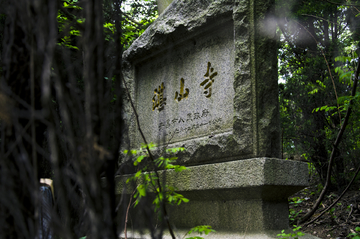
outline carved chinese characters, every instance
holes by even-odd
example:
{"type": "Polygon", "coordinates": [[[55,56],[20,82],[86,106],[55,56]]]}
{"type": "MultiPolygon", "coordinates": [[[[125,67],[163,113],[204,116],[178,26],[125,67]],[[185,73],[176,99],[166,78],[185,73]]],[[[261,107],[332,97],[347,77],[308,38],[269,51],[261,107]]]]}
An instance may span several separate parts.
{"type": "MultiPolygon", "coordinates": [[[[204,119],[210,115],[209,109],[204,109],[196,112],[186,113],[186,117],[177,116],[179,117],[167,119],[166,121],[160,123],[158,127],[159,131],[166,129],[166,135],[173,137],[176,134],[182,132],[187,132],[205,126],[211,125],[215,125],[222,122],[222,118],[221,117],[213,119],[204,119]]],[[[204,87],[204,94],[206,98],[210,98],[212,94],[212,84],[214,81],[214,77],[217,76],[217,72],[214,72],[214,68],[212,67],[210,62],[207,63],[207,70],[204,76],[206,78],[199,84],[204,87]]],[[[166,98],[164,98],[164,91],[165,87],[163,81],[160,86],[154,90],[154,95],[152,99],[153,104],[152,106],[152,110],[158,109],[159,112],[165,108],[166,102],[166,98]]],[[[175,92],[174,100],[179,103],[182,100],[188,98],[190,91],[188,88],[185,88],[185,82],[184,78],[180,78],[180,90],[175,92]]],[[[196,91],[191,93],[196,94],[196,91]]],[[[202,91],[198,91],[199,93],[202,91]]]]}
{"type": "MultiPolygon", "coordinates": [[[[209,62],[208,61],[207,70],[204,76],[205,80],[200,83],[200,86],[204,86],[204,94],[206,98],[210,98],[212,94],[212,84],[214,81],[213,77],[214,78],[217,74],[217,72],[213,72],[214,68],[211,67],[211,63],[209,62]]],[[[157,107],[158,111],[159,111],[163,110],[165,105],[166,105],[166,98],[163,97],[165,87],[163,82],[158,88],[154,90],[154,94],[155,94],[152,99],[153,104],[152,108],[153,112],[157,107]]],[[[179,102],[183,99],[187,98],[190,92],[188,88],[184,89],[185,81],[182,77],[180,83],[180,92],[176,91],[174,100],[178,102],[179,102]]]]}
{"type": "Polygon", "coordinates": [[[163,110],[165,105],[166,105],[166,98],[163,97],[164,89],[165,89],[164,84],[163,82],[161,85],[162,86],[157,87],[159,88],[154,90],[154,94],[155,94],[152,99],[153,104],[152,108],[153,112],[157,107],[158,111],[159,111],[163,110]]]}
{"type": "Polygon", "coordinates": [[[185,94],[184,91],[184,80],[185,79],[181,78],[180,83],[180,92],[179,94],[176,90],[175,96],[175,100],[179,102],[180,101],[185,98],[187,98],[189,93],[189,89],[187,87],[185,90],[185,94]]]}
{"type": "MultiPolygon", "coordinates": [[[[186,123],[192,122],[196,122],[202,118],[208,117],[210,114],[210,113],[208,109],[203,109],[202,112],[187,113],[187,117],[185,118],[180,117],[171,119],[167,119],[166,122],[164,122],[160,123],[159,128],[160,131],[163,127],[168,128],[174,126],[181,126],[181,122],[182,123],[188,122],[186,123]]],[[[203,124],[201,125],[205,125],[207,124],[203,124]]]]}
{"type": "Polygon", "coordinates": [[[209,62],[208,61],[207,71],[205,75],[204,74],[205,79],[201,84],[200,82],[200,86],[204,86],[205,85],[204,89],[204,93],[207,98],[210,98],[212,93],[212,84],[214,81],[214,79],[213,79],[217,74],[217,72],[212,73],[214,70],[215,69],[211,67],[211,63],[209,62]]]}
{"type": "Polygon", "coordinates": [[[161,122],[159,125],[159,131],[166,129],[166,135],[171,136],[171,137],[178,133],[183,132],[188,132],[205,126],[214,125],[218,124],[222,122],[222,118],[221,117],[213,119],[209,119],[210,113],[208,109],[203,109],[203,110],[199,112],[188,113],[185,115],[187,115],[186,119],[181,117],[171,119],[167,119],[166,122],[161,122]]]}
{"type": "MultiPolygon", "coordinates": [[[[234,107],[232,103],[234,98],[233,82],[233,64],[228,64],[234,60],[234,42],[230,39],[233,33],[230,27],[217,29],[216,33],[201,34],[195,38],[196,44],[192,41],[185,41],[173,47],[154,53],[134,62],[134,67],[129,77],[134,78],[134,96],[140,124],[144,126],[143,131],[148,140],[160,144],[167,142],[175,143],[197,138],[230,133],[232,129],[234,107]]],[[[135,135],[136,142],[141,142],[141,135],[135,135]]]]}

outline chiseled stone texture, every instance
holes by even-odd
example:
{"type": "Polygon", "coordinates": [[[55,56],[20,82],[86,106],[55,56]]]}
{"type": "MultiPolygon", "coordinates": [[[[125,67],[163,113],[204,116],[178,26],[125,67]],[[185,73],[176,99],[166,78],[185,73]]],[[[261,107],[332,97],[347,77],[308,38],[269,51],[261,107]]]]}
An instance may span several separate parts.
{"type": "MultiPolygon", "coordinates": [[[[186,151],[179,154],[179,162],[189,166],[259,157],[280,157],[280,135],[279,125],[275,25],[268,24],[271,17],[273,0],[175,0],[143,34],[130,47],[124,54],[124,74],[138,113],[141,127],[148,142],[154,142],[161,146],[176,147],[186,147],[186,151]],[[205,82],[213,73],[211,87],[205,89],[210,81],[205,82]]],[[[122,150],[136,148],[143,142],[138,131],[134,114],[126,99],[124,99],[123,115],[122,150]]]]}
{"type": "MultiPolygon", "coordinates": [[[[308,167],[306,163],[264,157],[220,163],[192,166],[187,170],[181,172],[169,171],[160,173],[162,183],[165,179],[167,185],[176,188],[177,192],[188,198],[190,202],[169,208],[171,221],[178,228],[191,228],[197,225],[210,225],[216,230],[240,233],[264,233],[270,230],[280,230],[288,228],[288,197],[308,185],[308,167]]],[[[117,194],[123,193],[123,183],[127,177],[118,177],[117,194]]],[[[129,188],[126,193],[134,191],[129,188]]]]}
{"type": "MultiPolygon", "coordinates": [[[[272,231],[268,231],[260,233],[242,233],[223,231],[216,231],[215,233],[211,233],[207,235],[204,234],[200,235],[197,233],[193,233],[186,237],[191,237],[200,236],[206,239],[275,239],[279,239],[276,235],[280,233],[279,229],[272,231]]],[[[152,239],[149,233],[143,233],[141,234],[138,232],[131,231],[127,233],[127,239],[152,239]]],[[[177,238],[183,238],[188,231],[189,230],[185,230],[181,229],[175,231],[177,238]]],[[[309,234],[304,235],[298,238],[305,239],[320,239],[317,237],[313,236],[309,234]]],[[[171,239],[171,237],[166,229],[162,238],[165,239],[171,239]]],[[[124,234],[120,234],[120,239],[125,239],[124,234]]],[[[285,231],[286,233],[294,232],[290,229],[285,231]]]]}
{"type": "Polygon", "coordinates": [[[167,182],[177,188],[179,193],[190,199],[190,203],[182,204],[171,209],[171,221],[179,228],[186,228],[192,225],[212,225],[212,227],[222,230],[242,232],[257,232],[271,230],[279,230],[288,228],[288,202],[287,198],[294,193],[308,185],[306,178],[308,171],[307,164],[302,162],[288,161],[271,158],[256,158],[243,160],[190,167],[190,170],[179,173],[169,173],[166,177],[167,182]]]}
{"type": "Polygon", "coordinates": [[[262,198],[266,200],[278,200],[287,199],[291,195],[304,187],[308,184],[307,176],[308,172],[308,168],[306,163],[302,162],[263,157],[265,158],[257,158],[219,163],[202,165],[189,167],[189,170],[185,170],[181,172],[168,171],[166,175],[166,181],[178,191],[186,197],[192,200],[226,200],[243,199],[262,198]]]}
{"type": "MultiPolygon", "coordinates": [[[[260,233],[246,232],[241,232],[217,231],[213,233],[206,235],[204,234],[200,235],[197,233],[192,233],[191,235],[187,235],[187,237],[191,237],[200,236],[206,239],[276,239],[280,238],[277,235],[282,231],[276,230],[268,230],[260,233]]],[[[130,231],[126,234],[128,239],[152,239],[149,232],[148,234],[145,230],[144,233],[140,233],[137,231],[130,231]]],[[[183,238],[189,230],[179,229],[174,231],[177,238],[183,238]]],[[[304,235],[298,238],[305,239],[319,239],[319,238],[309,234],[304,235]]],[[[165,229],[162,239],[170,239],[172,238],[167,230],[165,229]]],[[[125,239],[124,234],[120,234],[120,239],[125,239]]],[[[284,231],[286,233],[294,232],[289,229],[284,231]]],[[[289,237],[292,238],[294,237],[289,237]]]]}

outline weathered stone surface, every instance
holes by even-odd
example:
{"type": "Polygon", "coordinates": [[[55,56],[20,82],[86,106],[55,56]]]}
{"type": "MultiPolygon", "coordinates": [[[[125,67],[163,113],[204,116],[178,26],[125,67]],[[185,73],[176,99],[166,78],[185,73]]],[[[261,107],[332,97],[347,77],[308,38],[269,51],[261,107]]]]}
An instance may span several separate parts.
{"type": "MultiPolygon", "coordinates": [[[[197,225],[211,225],[214,229],[236,235],[247,233],[257,235],[269,235],[263,238],[271,238],[271,231],[278,231],[288,228],[288,197],[297,191],[308,185],[307,176],[308,165],[304,162],[292,161],[270,158],[255,158],[243,160],[195,166],[191,166],[188,170],[178,173],[174,171],[160,172],[162,183],[166,177],[166,184],[171,187],[177,188],[177,192],[190,199],[190,203],[183,203],[179,206],[170,207],[170,214],[171,222],[178,228],[191,228],[197,225]]],[[[123,193],[123,183],[127,177],[117,177],[118,183],[117,193],[123,193]]],[[[129,188],[128,193],[134,191],[129,188]]]]}
{"type": "MultiPolygon", "coordinates": [[[[210,225],[219,232],[205,238],[273,238],[283,229],[288,228],[288,197],[307,185],[307,164],[302,162],[280,160],[280,145],[275,27],[267,22],[274,0],[216,0],[175,0],[129,49],[124,54],[124,74],[138,113],[141,127],[148,142],[153,142],[159,144],[159,153],[163,147],[185,147],[186,151],[178,154],[179,163],[187,165],[191,169],[178,173],[171,171],[161,174],[161,182],[176,188],[178,192],[190,199],[189,203],[170,208],[170,221],[178,228],[188,229],[200,225],[210,225]]],[[[125,123],[124,127],[122,149],[138,148],[143,141],[138,131],[134,114],[129,104],[125,104],[123,118],[125,123]]],[[[130,185],[124,185],[127,176],[117,178],[117,194],[123,194],[134,192],[130,185]]],[[[136,214],[137,219],[145,218],[140,214],[136,214]]],[[[140,229],[146,228],[143,223],[140,229]]]]}
{"type": "MultiPolygon", "coordinates": [[[[276,230],[269,230],[264,232],[259,233],[247,232],[242,232],[216,231],[215,233],[211,233],[207,235],[202,234],[201,236],[206,239],[263,239],[278,239],[277,235],[282,231],[276,230]]],[[[145,232],[141,234],[138,232],[130,231],[132,232],[128,232],[127,237],[129,239],[151,239],[150,233],[145,232]]],[[[189,230],[180,229],[175,231],[177,238],[183,238],[189,230]]],[[[304,239],[318,239],[320,238],[307,234],[299,238],[304,239]]],[[[169,239],[173,238],[169,235],[168,231],[164,231],[163,239],[169,239]]],[[[285,229],[285,233],[289,233],[294,232],[290,229],[286,230],[285,229]]],[[[194,233],[188,236],[199,236],[199,233],[194,233]]],[[[123,239],[126,237],[122,233],[119,238],[123,239]]]]}
{"type": "MultiPolygon", "coordinates": [[[[219,232],[205,238],[273,238],[283,229],[288,228],[288,197],[307,185],[307,164],[302,162],[280,160],[280,146],[275,25],[268,24],[268,19],[271,15],[273,0],[175,0],[129,49],[124,54],[124,75],[139,116],[140,125],[148,142],[153,142],[159,145],[158,155],[164,147],[185,147],[186,151],[178,154],[179,162],[190,167],[189,171],[161,173],[161,182],[176,188],[178,192],[190,199],[190,203],[170,208],[170,221],[178,228],[188,229],[198,225],[210,225],[219,232]]],[[[138,131],[134,113],[129,104],[124,104],[123,117],[122,150],[127,149],[138,148],[143,141],[138,131]]],[[[124,185],[127,176],[117,178],[117,193],[124,195],[135,191],[128,185],[124,185]]],[[[147,217],[142,212],[134,212],[138,222],[147,217]]],[[[143,230],[146,226],[144,222],[138,229],[143,230]]]]}
{"type": "MultiPolygon", "coordinates": [[[[265,24],[266,18],[271,12],[271,0],[256,1],[250,0],[239,1],[179,0],[173,2],[165,11],[124,54],[125,77],[130,87],[140,119],[140,125],[148,142],[152,142],[170,147],[184,146],[187,151],[179,155],[180,163],[194,165],[257,157],[279,157],[280,153],[279,122],[278,113],[275,26],[265,24]],[[209,78],[214,73],[212,85],[205,89],[211,82],[209,78]]],[[[127,105],[124,115],[125,123],[125,132],[129,137],[123,145],[123,149],[136,148],[143,142],[137,130],[137,126],[131,109],[127,105]]]]}
{"type": "MultiPolygon", "coordinates": [[[[267,200],[285,199],[302,188],[308,185],[308,179],[303,175],[308,173],[307,163],[302,162],[263,157],[265,158],[257,158],[220,163],[209,164],[189,167],[189,170],[185,170],[181,172],[176,172],[172,170],[167,171],[165,176],[161,170],[160,173],[161,177],[166,177],[167,185],[177,188],[177,191],[192,200],[231,200],[239,198],[243,199],[247,199],[263,197],[267,200]]],[[[117,194],[121,193],[124,186],[122,177],[117,177],[117,194]]]]}
{"type": "Polygon", "coordinates": [[[174,224],[178,227],[186,228],[192,225],[210,225],[221,230],[226,230],[242,232],[250,232],[272,230],[280,230],[288,227],[288,203],[287,198],[294,193],[308,185],[307,179],[302,176],[307,174],[307,164],[302,162],[286,161],[278,159],[266,158],[254,158],[256,159],[239,160],[231,162],[213,164],[190,167],[190,171],[185,171],[179,174],[171,173],[167,175],[167,182],[177,188],[181,194],[190,199],[189,203],[173,207],[171,217],[174,224]]]}

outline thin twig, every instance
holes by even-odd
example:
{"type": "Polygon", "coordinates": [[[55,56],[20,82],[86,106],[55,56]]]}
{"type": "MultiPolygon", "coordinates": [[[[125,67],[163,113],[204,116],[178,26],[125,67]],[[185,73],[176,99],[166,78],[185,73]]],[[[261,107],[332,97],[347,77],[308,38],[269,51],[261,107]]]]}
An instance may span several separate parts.
{"type": "Polygon", "coordinates": [[[351,215],[353,211],[353,206],[351,203],[351,209],[346,220],[346,224],[347,223],[349,218],[351,215]]]}
{"type": "Polygon", "coordinates": [[[135,107],[131,98],[131,96],[122,72],[120,74],[121,78],[126,90],[131,106],[134,112],[138,128],[139,131],[144,142],[146,146],[146,149],[150,158],[154,165],[155,166],[154,171],[156,175],[157,179],[156,180],[159,187],[159,192],[155,192],[158,198],[160,203],[162,204],[162,208],[164,213],[164,217],[167,223],[168,228],[171,235],[173,239],[177,239],[176,238],[173,231],[169,221],[169,217],[168,217],[166,208],[165,204],[159,195],[163,192],[162,187],[160,181],[159,173],[158,173],[156,165],[154,161],[155,161],[149,147],[146,139],[141,129],[138,115],[135,107]]]}
{"type": "Polygon", "coordinates": [[[127,239],[127,226],[129,211],[131,204],[133,196],[137,189],[137,187],[136,187],[132,194],[131,193],[129,204],[128,202],[128,206],[126,212],[125,218],[124,233],[125,239],[127,239]]]}

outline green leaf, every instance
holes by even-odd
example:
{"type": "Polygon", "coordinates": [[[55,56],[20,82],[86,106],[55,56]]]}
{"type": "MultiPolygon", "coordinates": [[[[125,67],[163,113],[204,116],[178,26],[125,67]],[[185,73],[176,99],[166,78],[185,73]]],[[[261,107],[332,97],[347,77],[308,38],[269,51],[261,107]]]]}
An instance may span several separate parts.
{"type": "Polygon", "coordinates": [[[139,193],[141,197],[147,196],[146,195],[146,187],[144,185],[140,184],[137,188],[137,190],[139,193]]]}
{"type": "Polygon", "coordinates": [[[304,236],[306,234],[302,232],[297,232],[297,235],[300,236],[304,236]]]}
{"type": "Polygon", "coordinates": [[[176,172],[180,172],[184,170],[189,170],[187,167],[183,166],[176,165],[176,167],[174,168],[176,172]]]}
{"type": "Polygon", "coordinates": [[[345,72],[341,74],[340,74],[339,78],[341,82],[344,78],[350,78],[347,80],[350,80],[351,76],[353,73],[353,71],[349,71],[345,72]]]}
{"type": "Polygon", "coordinates": [[[309,92],[307,93],[309,94],[313,94],[318,93],[318,89],[317,88],[313,90],[309,92]]]}
{"type": "Polygon", "coordinates": [[[214,231],[210,225],[200,225],[202,226],[197,226],[190,229],[187,234],[191,234],[193,232],[199,232],[201,235],[203,231],[206,235],[210,233],[211,232],[216,232],[215,229],[214,231]]]}
{"type": "Polygon", "coordinates": [[[137,166],[140,162],[141,164],[142,160],[146,157],[143,155],[139,155],[141,156],[137,157],[136,161],[134,162],[134,166],[137,166]]]}
{"type": "Polygon", "coordinates": [[[316,81],[321,87],[325,89],[326,87],[320,80],[316,80],[316,81]]]}
{"type": "Polygon", "coordinates": [[[186,203],[189,202],[189,199],[185,198],[182,198],[182,201],[186,203]]]}
{"type": "Polygon", "coordinates": [[[321,111],[327,108],[326,104],[324,107],[323,105],[320,109],[320,111],[321,111]]]}
{"type": "Polygon", "coordinates": [[[139,178],[142,172],[140,169],[135,175],[135,178],[139,178]]]}

